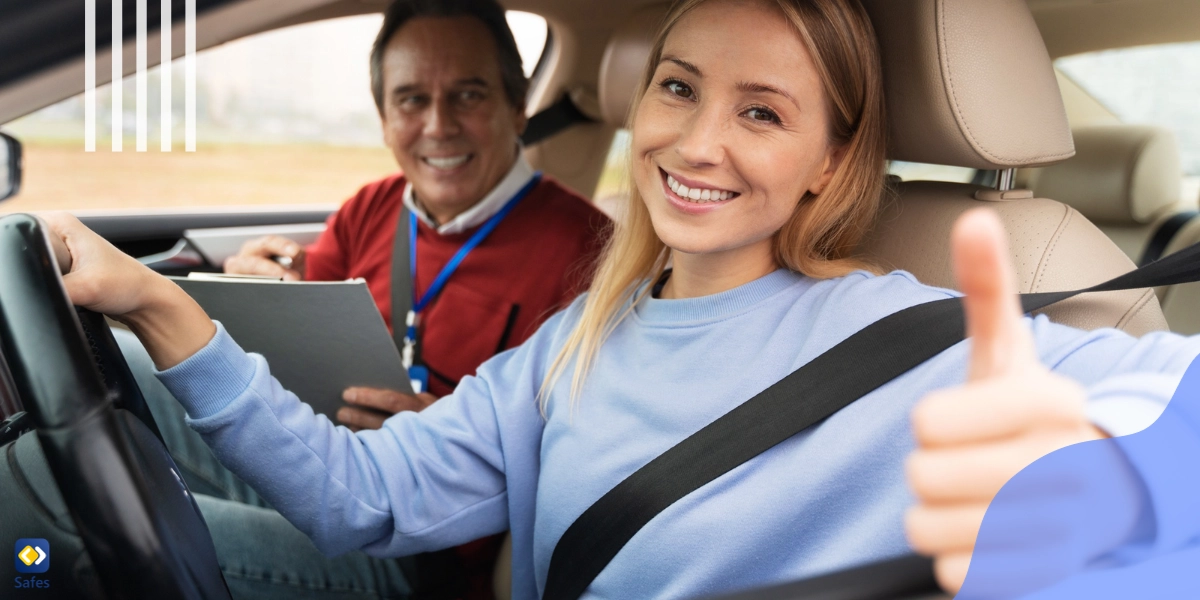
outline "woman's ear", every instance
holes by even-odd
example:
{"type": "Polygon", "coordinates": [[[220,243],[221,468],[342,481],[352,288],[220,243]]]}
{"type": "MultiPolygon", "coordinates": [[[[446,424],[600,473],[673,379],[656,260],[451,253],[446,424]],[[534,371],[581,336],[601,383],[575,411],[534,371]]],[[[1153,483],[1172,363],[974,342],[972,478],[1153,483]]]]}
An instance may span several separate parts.
{"type": "Polygon", "coordinates": [[[843,145],[831,149],[827,154],[823,162],[821,174],[813,185],[808,189],[814,195],[819,195],[828,185],[837,171],[846,153],[847,149],[847,145],[843,145]]]}

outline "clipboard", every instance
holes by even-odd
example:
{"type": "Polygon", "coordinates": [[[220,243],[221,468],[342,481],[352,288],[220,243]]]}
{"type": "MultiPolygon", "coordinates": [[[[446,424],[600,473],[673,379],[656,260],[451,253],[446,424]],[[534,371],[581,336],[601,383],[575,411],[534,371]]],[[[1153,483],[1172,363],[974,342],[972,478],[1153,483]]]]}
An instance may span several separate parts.
{"type": "Polygon", "coordinates": [[[204,274],[195,278],[171,277],[173,281],[198,302],[211,318],[221,322],[232,338],[245,350],[263,355],[269,363],[271,374],[317,412],[336,422],[335,414],[342,405],[341,394],[346,387],[359,386],[389,389],[408,394],[413,394],[408,375],[402,364],[400,354],[363,279],[338,282],[286,282],[270,278],[236,277],[204,274]]]}

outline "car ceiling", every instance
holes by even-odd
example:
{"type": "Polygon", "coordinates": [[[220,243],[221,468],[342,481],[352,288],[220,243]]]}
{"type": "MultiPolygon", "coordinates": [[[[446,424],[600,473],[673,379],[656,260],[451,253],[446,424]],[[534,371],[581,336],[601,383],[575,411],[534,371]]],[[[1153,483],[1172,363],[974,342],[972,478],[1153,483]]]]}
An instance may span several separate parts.
{"type": "MultiPolygon", "coordinates": [[[[1200,39],[1200,3],[1196,0],[1027,0],[1053,57],[1110,48],[1200,39]]],[[[538,106],[553,102],[561,91],[579,85],[595,86],[595,76],[609,31],[638,7],[659,2],[652,0],[502,0],[507,8],[540,14],[549,21],[558,41],[560,57],[555,81],[545,83],[538,106]]],[[[0,124],[82,91],[81,40],[54,46],[56,53],[44,53],[35,60],[5,60],[5,70],[0,70],[0,124]],[[73,68],[66,68],[72,52],[76,53],[73,68]],[[46,74],[52,71],[62,73],[52,80],[46,74]]],[[[198,26],[200,50],[259,31],[326,18],[382,11],[388,0],[199,0],[200,12],[216,7],[212,13],[245,8],[243,12],[261,17],[257,22],[228,19],[198,26]],[[272,10],[281,15],[271,19],[272,10]],[[216,31],[225,26],[231,31],[216,31]]],[[[44,48],[47,39],[83,37],[65,34],[62,23],[82,20],[82,3],[77,0],[11,0],[0,8],[0,55],[25,58],[31,54],[29,49],[7,48],[18,43],[44,48]]],[[[109,77],[104,65],[98,65],[97,84],[104,84],[109,77]]],[[[108,36],[103,18],[96,37],[108,36]]],[[[96,12],[105,12],[109,3],[100,1],[96,12]]],[[[126,29],[132,26],[133,16],[125,19],[126,29]]],[[[182,55],[182,40],[177,40],[177,53],[182,55]]],[[[157,56],[152,55],[149,62],[156,63],[157,56]]],[[[129,11],[134,3],[127,0],[129,11]]]]}

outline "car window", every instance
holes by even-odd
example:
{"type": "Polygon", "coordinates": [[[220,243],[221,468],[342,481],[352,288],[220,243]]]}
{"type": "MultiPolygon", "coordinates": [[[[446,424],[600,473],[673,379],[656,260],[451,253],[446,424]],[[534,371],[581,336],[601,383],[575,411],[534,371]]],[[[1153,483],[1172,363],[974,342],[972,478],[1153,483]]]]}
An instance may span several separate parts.
{"type": "Polygon", "coordinates": [[[1178,139],[1185,178],[1182,183],[1185,199],[1192,200],[1200,198],[1200,42],[1191,42],[1109,50],[1061,58],[1054,65],[1117,116],[1122,122],[1160,126],[1173,130],[1178,139]]]}
{"type": "MultiPolygon", "coordinates": [[[[173,70],[174,148],[170,153],[159,150],[159,70],[148,72],[148,152],[135,152],[136,77],[123,80],[123,152],[111,151],[111,87],[97,88],[96,152],[84,152],[84,95],[60,102],[2,126],[24,143],[24,176],[21,194],[0,204],[0,213],[45,210],[181,209],[217,206],[312,205],[337,206],[366,183],[397,171],[391,153],[383,146],[378,116],[370,91],[368,54],[382,20],[381,14],[327,20],[277,30],[237,40],[197,54],[196,152],[184,152],[184,73],[178,62],[173,70]]],[[[514,32],[526,74],[532,74],[549,39],[545,20],[535,14],[508,12],[509,23],[514,32]]]]}
{"type": "Polygon", "coordinates": [[[629,131],[625,129],[620,129],[615,134],[593,196],[594,204],[614,220],[619,220],[623,215],[624,203],[629,193],[630,186],[628,168],[628,160],[631,137],[629,131]]]}

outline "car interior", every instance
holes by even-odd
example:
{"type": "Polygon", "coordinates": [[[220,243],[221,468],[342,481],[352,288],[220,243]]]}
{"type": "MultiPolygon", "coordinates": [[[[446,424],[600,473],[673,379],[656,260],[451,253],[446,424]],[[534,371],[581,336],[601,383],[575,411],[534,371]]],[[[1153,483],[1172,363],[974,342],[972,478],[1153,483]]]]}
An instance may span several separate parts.
{"type": "MultiPolygon", "coordinates": [[[[1200,241],[1199,197],[1182,195],[1179,138],[1163,127],[1120,122],[1086,91],[1054,67],[1055,58],[1109,49],[1200,40],[1200,3],[1183,0],[863,0],[877,33],[883,59],[889,130],[889,161],[958,167],[972,174],[971,182],[890,178],[879,218],[860,252],[884,268],[908,270],[926,284],[954,288],[948,248],[950,228],[958,215],[979,205],[995,209],[1006,227],[1021,293],[1083,289],[1200,241]]],[[[533,165],[577,190],[595,190],[614,140],[623,127],[657,26],[668,4],[642,0],[503,0],[504,7],[544,16],[550,34],[532,80],[527,112],[536,119],[543,110],[570,105],[572,118],[558,118],[525,153],[533,165]]],[[[58,527],[92,533],[88,548],[96,565],[129,570],[111,553],[134,550],[120,542],[128,527],[151,527],[163,540],[164,556],[142,556],[162,577],[145,579],[183,597],[208,597],[213,588],[211,542],[182,505],[164,500],[171,490],[162,460],[144,449],[125,461],[130,471],[104,470],[104,477],[124,477],[129,485],[107,485],[92,476],[93,489],[63,489],[63,499],[29,498],[18,490],[0,494],[4,502],[71,503],[73,495],[104,505],[104,494],[136,494],[132,480],[145,477],[153,491],[136,502],[144,521],[105,528],[80,519],[114,520],[110,504],[91,512],[72,504],[70,519],[46,517],[58,527]]],[[[0,68],[0,125],[82,92],[85,80],[79,2],[18,2],[0,9],[0,55],[15,56],[13,48],[38,47],[0,68]]],[[[235,237],[243,227],[278,226],[312,234],[333,208],[291,207],[93,212],[79,215],[86,224],[122,249],[166,273],[219,269],[220,260],[197,249],[185,233],[219,230],[235,237]]],[[[1150,289],[1086,294],[1044,309],[1051,320],[1084,329],[1115,327],[1135,335],[1161,330],[1200,334],[1200,283],[1150,289]]],[[[196,47],[200,51],[253,35],[301,24],[383,11],[384,0],[197,0],[196,47]]],[[[827,598],[911,597],[930,593],[905,574],[890,591],[856,589],[867,576],[839,574],[831,579],[748,592],[736,598],[827,598]]],[[[128,437],[138,449],[153,446],[154,421],[140,411],[135,387],[121,387],[114,415],[105,416],[105,435],[128,437]]],[[[25,365],[0,368],[0,419],[14,416],[25,406],[12,379],[25,365]]],[[[97,35],[97,85],[110,80],[109,32],[102,20],[97,35]]],[[[6,140],[4,160],[10,193],[19,193],[20,144],[6,140]]],[[[137,592],[103,577],[78,583],[102,598],[137,592]]],[[[66,446],[44,459],[13,442],[26,459],[82,465],[78,448],[66,446]]],[[[0,426],[0,445],[32,427],[62,432],[63,420],[0,426]]],[[[92,392],[91,405],[57,405],[52,416],[103,404],[102,384],[71,380],[92,392]]],[[[509,597],[506,554],[495,569],[497,598],[509,597]]],[[[69,339],[71,314],[58,307],[48,318],[69,339]]],[[[126,27],[125,74],[134,72],[132,33],[126,27]]],[[[184,54],[182,24],[177,20],[174,53],[184,54]]],[[[75,369],[88,357],[62,349],[75,369]]],[[[10,363],[25,361],[6,340],[10,363]]],[[[158,31],[150,31],[149,45],[156,48],[158,31]]],[[[27,222],[21,235],[34,235],[27,222]]]]}

